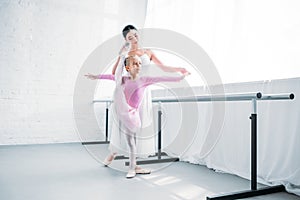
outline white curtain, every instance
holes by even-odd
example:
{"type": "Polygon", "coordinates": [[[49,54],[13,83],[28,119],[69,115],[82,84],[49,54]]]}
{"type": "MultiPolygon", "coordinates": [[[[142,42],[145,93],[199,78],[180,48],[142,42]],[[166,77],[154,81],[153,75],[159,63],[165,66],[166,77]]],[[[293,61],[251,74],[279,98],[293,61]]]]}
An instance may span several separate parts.
{"type": "MultiPolygon", "coordinates": [[[[216,66],[224,83],[235,83],[225,85],[225,92],[230,93],[257,92],[270,93],[294,92],[297,98],[293,101],[269,102],[259,102],[258,107],[258,176],[259,182],[269,184],[284,184],[287,190],[300,196],[300,160],[297,154],[300,143],[299,111],[300,79],[291,77],[300,77],[300,60],[298,56],[300,49],[300,2],[296,0],[182,0],[148,0],[145,28],[158,28],[167,29],[184,34],[196,42],[209,54],[216,66]]],[[[173,111],[180,105],[164,105],[165,120],[164,135],[164,148],[170,154],[181,156],[182,160],[194,163],[206,165],[211,168],[229,173],[235,174],[250,179],[250,124],[251,104],[243,103],[226,103],[225,119],[221,137],[215,147],[207,157],[203,158],[200,154],[204,136],[210,126],[211,112],[211,104],[202,102],[199,106],[199,113],[193,117],[191,105],[187,104],[180,104],[181,113],[173,111]],[[182,145],[185,138],[193,139],[193,143],[187,147],[182,145]],[[185,124],[180,123],[184,117],[195,119],[185,124]],[[195,131],[189,129],[197,122],[199,126],[195,131]],[[175,126],[173,124],[181,124],[181,127],[175,126]],[[188,113],[183,112],[188,109],[188,113]]],[[[168,95],[163,91],[154,91],[154,96],[160,97],[168,95]]],[[[197,88],[200,94],[207,94],[206,88],[197,88]]],[[[167,63],[172,61],[160,57],[162,61],[167,63]]],[[[194,55],[198,52],[189,52],[194,55]]],[[[186,92],[182,90],[182,96],[186,92]]]]}
{"type": "MultiPolygon", "coordinates": [[[[189,0],[185,1],[181,0],[149,0],[148,3],[145,27],[150,28],[158,28],[167,29],[181,33],[187,36],[196,42],[207,52],[214,62],[219,72],[224,83],[235,82],[240,82],[260,80],[269,80],[281,78],[300,77],[300,59],[297,58],[300,51],[300,2],[297,0],[189,0]]],[[[197,52],[189,52],[192,54],[197,54],[197,52]]]]}

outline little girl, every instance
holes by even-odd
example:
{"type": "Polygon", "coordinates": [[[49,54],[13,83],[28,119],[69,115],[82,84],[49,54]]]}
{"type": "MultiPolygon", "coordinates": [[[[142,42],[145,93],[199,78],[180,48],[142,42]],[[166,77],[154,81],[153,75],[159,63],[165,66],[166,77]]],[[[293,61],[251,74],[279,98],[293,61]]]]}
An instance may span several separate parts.
{"type": "MultiPolygon", "coordinates": [[[[129,178],[133,178],[137,174],[148,174],[152,171],[144,169],[136,165],[136,145],[135,138],[137,130],[141,127],[141,122],[139,114],[139,106],[143,98],[144,92],[146,87],[152,84],[160,82],[174,82],[182,80],[188,73],[178,77],[138,77],[139,73],[141,64],[140,58],[137,56],[130,56],[125,59],[124,64],[126,69],[129,73],[130,76],[122,76],[120,80],[120,86],[116,85],[116,91],[121,89],[124,98],[120,97],[114,98],[114,103],[116,107],[116,111],[120,121],[124,126],[124,130],[122,130],[126,135],[127,144],[128,144],[130,151],[129,157],[130,161],[129,171],[126,177],[129,178]]],[[[86,77],[93,80],[98,79],[105,79],[118,81],[115,75],[102,74],[104,75],[97,75],[87,74],[86,77]]],[[[105,165],[109,165],[112,161],[116,153],[111,153],[105,160],[105,165]]]]}

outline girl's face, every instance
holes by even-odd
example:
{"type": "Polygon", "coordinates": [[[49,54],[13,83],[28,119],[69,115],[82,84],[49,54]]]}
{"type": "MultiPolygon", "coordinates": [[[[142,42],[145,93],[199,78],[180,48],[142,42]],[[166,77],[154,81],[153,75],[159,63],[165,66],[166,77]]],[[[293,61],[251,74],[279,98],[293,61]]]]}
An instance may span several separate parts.
{"type": "Polygon", "coordinates": [[[131,43],[133,45],[137,45],[139,40],[138,32],[135,30],[130,30],[127,34],[125,40],[126,38],[126,41],[131,43]]]}
{"type": "Polygon", "coordinates": [[[137,59],[133,58],[134,59],[130,59],[129,70],[128,68],[129,73],[133,76],[135,76],[139,73],[140,69],[141,61],[137,59]]]}

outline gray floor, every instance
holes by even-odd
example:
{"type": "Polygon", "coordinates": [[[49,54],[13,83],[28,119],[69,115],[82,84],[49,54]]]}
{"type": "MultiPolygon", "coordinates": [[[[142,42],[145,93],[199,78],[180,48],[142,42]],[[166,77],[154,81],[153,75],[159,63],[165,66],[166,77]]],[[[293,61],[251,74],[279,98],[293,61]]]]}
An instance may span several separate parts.
{"type": "MultiPolygon", "coordinates": [[[[195,199],[205,199],[206,195],[218,194],[224,192],[230,192],[244,190],[249,188],[249,181],[232,175],[217,173],[203,166],[189,164],[181,162],[177,162],[160,169],[160,164],[146,166],[155,170],[151,175],[140,175],[133,179],[125,179],[125,172],[102,166],[96,159],[91,156],[81,144],[52,144],[50,145],[32,145],[10,146],[0,146],[0,200],[78,200],[104,200],[109,199],[151,200],[155,199],[174,200],[182,199],[186,200],[195,199]]],[[[300,197],[286,193],[275,193],[277,194],[267,195],[248,199],[279,200],[300,200],[300,197]]],[[[94,148],[103,154],[106,154],[106,145],[95,145],[94,148]]],[[[123,161],[116,161],[112,167],[123,166],[123,161]]]]}

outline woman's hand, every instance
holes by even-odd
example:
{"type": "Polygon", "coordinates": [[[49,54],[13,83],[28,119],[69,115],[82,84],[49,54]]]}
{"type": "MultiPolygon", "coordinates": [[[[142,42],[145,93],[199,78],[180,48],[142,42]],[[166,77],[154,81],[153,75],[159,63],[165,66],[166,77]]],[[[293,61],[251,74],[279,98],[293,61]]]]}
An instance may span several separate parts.
{"type": "Polygon", "coordinates": [[[178,68],[178,72],[182,73],[183,75],[187,73],[191,74],[184,68],[178,68]]]}
{"type": "Polygon", "coordinates": [[[191,74],[191,73],[187,71],[181,75],[183,76],[184,77],[185,77],[191,74]]]}
{"type": "Polygon", "coordinates": [[[93,80],[98,79],[98,75],[86,74],[87,75],[83,75],[85,76],[89,79],[93,80]]]}

